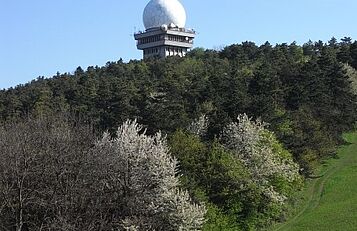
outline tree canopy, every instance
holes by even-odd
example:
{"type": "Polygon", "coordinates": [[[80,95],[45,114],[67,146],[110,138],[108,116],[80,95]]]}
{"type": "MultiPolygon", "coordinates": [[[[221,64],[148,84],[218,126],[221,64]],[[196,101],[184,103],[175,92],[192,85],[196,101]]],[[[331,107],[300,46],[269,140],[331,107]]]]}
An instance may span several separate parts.
{"type": "MultiPolygon", "coordinates": [[[[3,163],[19,166],[16,161],[31,161],[21,163],[26,172],[36,179],[25,186],[31,189],[41,179],[42,170],[55,180],[43,187],[53,187],[71,191],[70,201],[77,200],[76,187],[61,187],[65,184],[76,185],[78,160],[72,156],[82,155],[84,161],[94,157],[102,167],[115,172],[107,157],[116,158],[122,165],[125,159],[137,159],[137,170],[143,171],[157,165],[157,157],[146,154],[167,148],[171,151],[165,158],[164,165],[175,165],[175,157],[179,162],[181,187],[172,169],[165,174],[156,168],[157,176],[146,176],[142,179],[134,174],[133,189],[138,190],[137,197],[130,197],[130,203],[140,205],[149,194],[162,195],[158,200],[174,207],[161,207],[167,216],[158,215],[155,225],[166,219],[175,220],[175,229],[192,225],[185,221],[192,219],[182,214],[170,216],[173,210],[191,211],[199,217],[203,214],[199,207],[190,207],[190,197],[197,203],[203,202],[207,209],[204,230],[254,230],[284,217],[284,204],[293,198],[293,194],[301,185],[301,175],[308,177],[314,174],[315,167],[325,159],[334,156],[336,145],[342,142],[341,137],[342,132],[352,129],[357,120],[357,98],[356,84],[357,42],[347,37],[338,42],[334,37],[326,43],[310,41],[302,45],[284,43],[273,45],[267,42],[259,46],[252,42],[231,45],[219,50],[193,49],[185,58],[173,57],[165,59],[155,59],[109,62],[103,67],[89,67],[84,71],[80,66],[72,73],[59,73],[51,78],[40,77],[29,83],[0,91],[0,132],[3,163]],[[135,120],[142,125],[146,135],[139,133],[135,124],[132,135],[145,160],[150,165],[138,165],[144,161],[134,156],[126,156],[134,146],[128,146],[125,152],[115,148],[121,141],[124,135],[117,130],[128,119],[135,120]],[[68,114],[93,127],[85,132],[84,139],[76,136],[73,128],[54,121],[37,127],[23,122],[23,118],[50,118],[59,114],[68,114]],[[44,151],[26,159],[27,153],[12,147],[7,144],[27,141],[24,145],[31,155],[37,147],[44,151]],[[172,185],[182,188],[173,191],[159,185],[163,179],[172,179],[172,185]],[[171,203],[169,196],[180,195],[183,208],[171,203]],[[168,135],[168,147],[161,140],[156,134],[168,135]],[[104,138],[94,144],[94,137],[105,132],[104,138]],[[66,159],[68,169],[63,169],[57,162],[66,159]],[[56,166],[52,169],[47,169],[43,161],[56,166]],[[151,185],[144,184],[154,177],[157,181],[151,185]],[[37,131],[31,134],[31,125],[36,127],[37,131]],[[70,150],[70,145],[77,145],[78,149],[70,150]],[[26,131],[23,135],[26,139],[21,138],[20,130],[26,131]],[[18,152],[23,159],[16,160],[18,152]],[[90,156],[94,149],[98,155],[90,156]],[[145,191],[147,186],[155,191],[145,191]],[[64,157],[58,154],[63,149],[64,157]]],[[[126,190],[117,186],[114,200],[120,204],[126,224],[127,229],[154,227],[149,221],[142,223],[152,212],[149,207],[136,211],[120,200],[126,190]]],[[[57,222],[71,227],[71,217],[58,216],[58,211],[63,212],[72,209],[65,205],[49,211],[43,211],[30,219],[41,220],[46,212],[57,216],[57,222]]],[[[95,203],[109,205],[104,208],[112,211],[112,204],[102,194],[102,201],[94,200],[86,208],[80,207],[75,212],[103,213],[95,203]]],[[[9,220],[1,220],[3,225],[21,220],[18,214],[9,220]]],[[[20,179],[22,172],[14,170],[8,173],[15,179],[20,179]]],[[[99,166],[93,165],[82,165],[89,175],[95,173],[88,170],[99,166]]],[[[54,191],[53,198],[62,198],[62,190],[54,191]]],[[[104,184],[101,193],[108,193],[112,188],[104,184]]],[[[0,206],[0,212],[11,212],[12,201],[4,211],[0,206]]],[[[95,175],[101,183],[107,179],[100,175],[95,175]]],[[[31,199],[35,192],[25,190],[31,199]]],[[[94,221],[93,228],[103,221],[94,221]]],[[[45,192],[40,198],[51,197],[45,192]]],[[[7,164],[0,167],[6,172],[7,164]]],[[[103,217],[107,224],[109,218],[103,217]]],[[[114,179],[120,179],[119,173],[114,179]]],[[[41,209],[45,206],[38,204],[41,209]]]]}

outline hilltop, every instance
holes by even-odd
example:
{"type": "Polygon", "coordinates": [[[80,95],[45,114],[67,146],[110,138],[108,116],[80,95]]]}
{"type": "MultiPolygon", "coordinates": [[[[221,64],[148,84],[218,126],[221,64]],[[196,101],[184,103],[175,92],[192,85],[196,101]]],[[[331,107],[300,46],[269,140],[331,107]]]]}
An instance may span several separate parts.
{"type": "Polygon", "coordinates": [[[68,114],[92,124],[97,134],[108,130],[114,137],[118,126],[128,119],[136,119],[138,123],[143,124],[148,135],[161,131],[168,136],[168,142],[173,154],[181,162],[180,169],[183,173],[183,186],[196,201],[202,201],[208,204],[208,221],[205,230],[243,230],[258,229],[285,217],[285,206],[278,203],[272,203],[259,185],[262,182],[273,187],[279,195],[283,195],[290,202],[294,202],[294,190],[300,190],[299,180],[290,181],[275,173],[262,181],[257,180],[249,165],[244,164],[245,159],[235,160],[232,153],[241,152],[224,143],[223,137],[229,125],[236,126],[238,116],[257,132],[257,142],[282,158],[293,167],[292,160],[297,164],[300,174],[307,178],[314,176],[316,168],[325,160],[336,155],[336,147],[344,142],[341,138],[342,133],[356,127],[357,113],[356,69],[357,65],[357,42],[345,37],[339,42],[333,38],[328,43],[310,41],[301,46],[294,43],[272,45],[268,43],[258,46],[250,42],[228,46],[218,51],[214,50],[194,49],[185,58],[173,57],[165,59],[155,59],[109,62],[103,67],[88,67],[85,71],[79,66],[74,73],[59,73],[51,78],[39,78],[29,83],[5,90],[0,91],[0,122],[4,125],[17,122],[26,117],[44,118],[56,115],[68,114]],[[200,137],[190,135],[188,129],[194,121],[199,121],[205,117],[205,133],[200,137]],[[216,173],[218,178],[212,178],[216,173]]]}

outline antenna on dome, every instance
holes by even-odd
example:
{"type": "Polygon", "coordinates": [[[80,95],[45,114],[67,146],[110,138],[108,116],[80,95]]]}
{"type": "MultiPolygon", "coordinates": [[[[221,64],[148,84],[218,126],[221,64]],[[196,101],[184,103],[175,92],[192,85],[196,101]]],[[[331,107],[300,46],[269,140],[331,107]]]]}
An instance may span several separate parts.
{"type": "Polygon", "coordinates": [[[137,32],[137,28],[135,25],[133,29],[134,30],[133,33],[129,34],[130,37],[136,36],[135,35],[138,31],[137,32]]]}

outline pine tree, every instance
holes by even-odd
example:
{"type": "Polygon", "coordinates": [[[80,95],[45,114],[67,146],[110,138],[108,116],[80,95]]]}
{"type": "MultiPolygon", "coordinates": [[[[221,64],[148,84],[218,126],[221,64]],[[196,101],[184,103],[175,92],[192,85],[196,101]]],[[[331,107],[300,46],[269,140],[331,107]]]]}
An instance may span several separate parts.
{"type": "Polygon", "coordinates": [[[355,41],[355,42],[351,44],[350,48],[350,52],[352,60],[351,64],[356,70],[357,68],[357,41],[355,41]]]}

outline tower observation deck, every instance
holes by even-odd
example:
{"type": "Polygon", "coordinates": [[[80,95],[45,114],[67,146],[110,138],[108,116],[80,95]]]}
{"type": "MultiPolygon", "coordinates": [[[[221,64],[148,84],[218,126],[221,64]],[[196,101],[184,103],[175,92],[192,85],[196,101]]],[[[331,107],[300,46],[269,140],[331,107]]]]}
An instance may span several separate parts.
{"type": "Polygon", "coordinates": [[[193,48],[193,41],[195,37],[195,31],[190,29],[185,29],[186,15],[185,11],[179,0],[151,0],[147,5],[144,11],[143,19],[146,30],[143,32],[134,33],[134,37],[137,42],[137,47],[139,50],[143,50],[143,58],[156,57],[164,58],[170,56],[185,56],[189,49],[193,48]]]}

